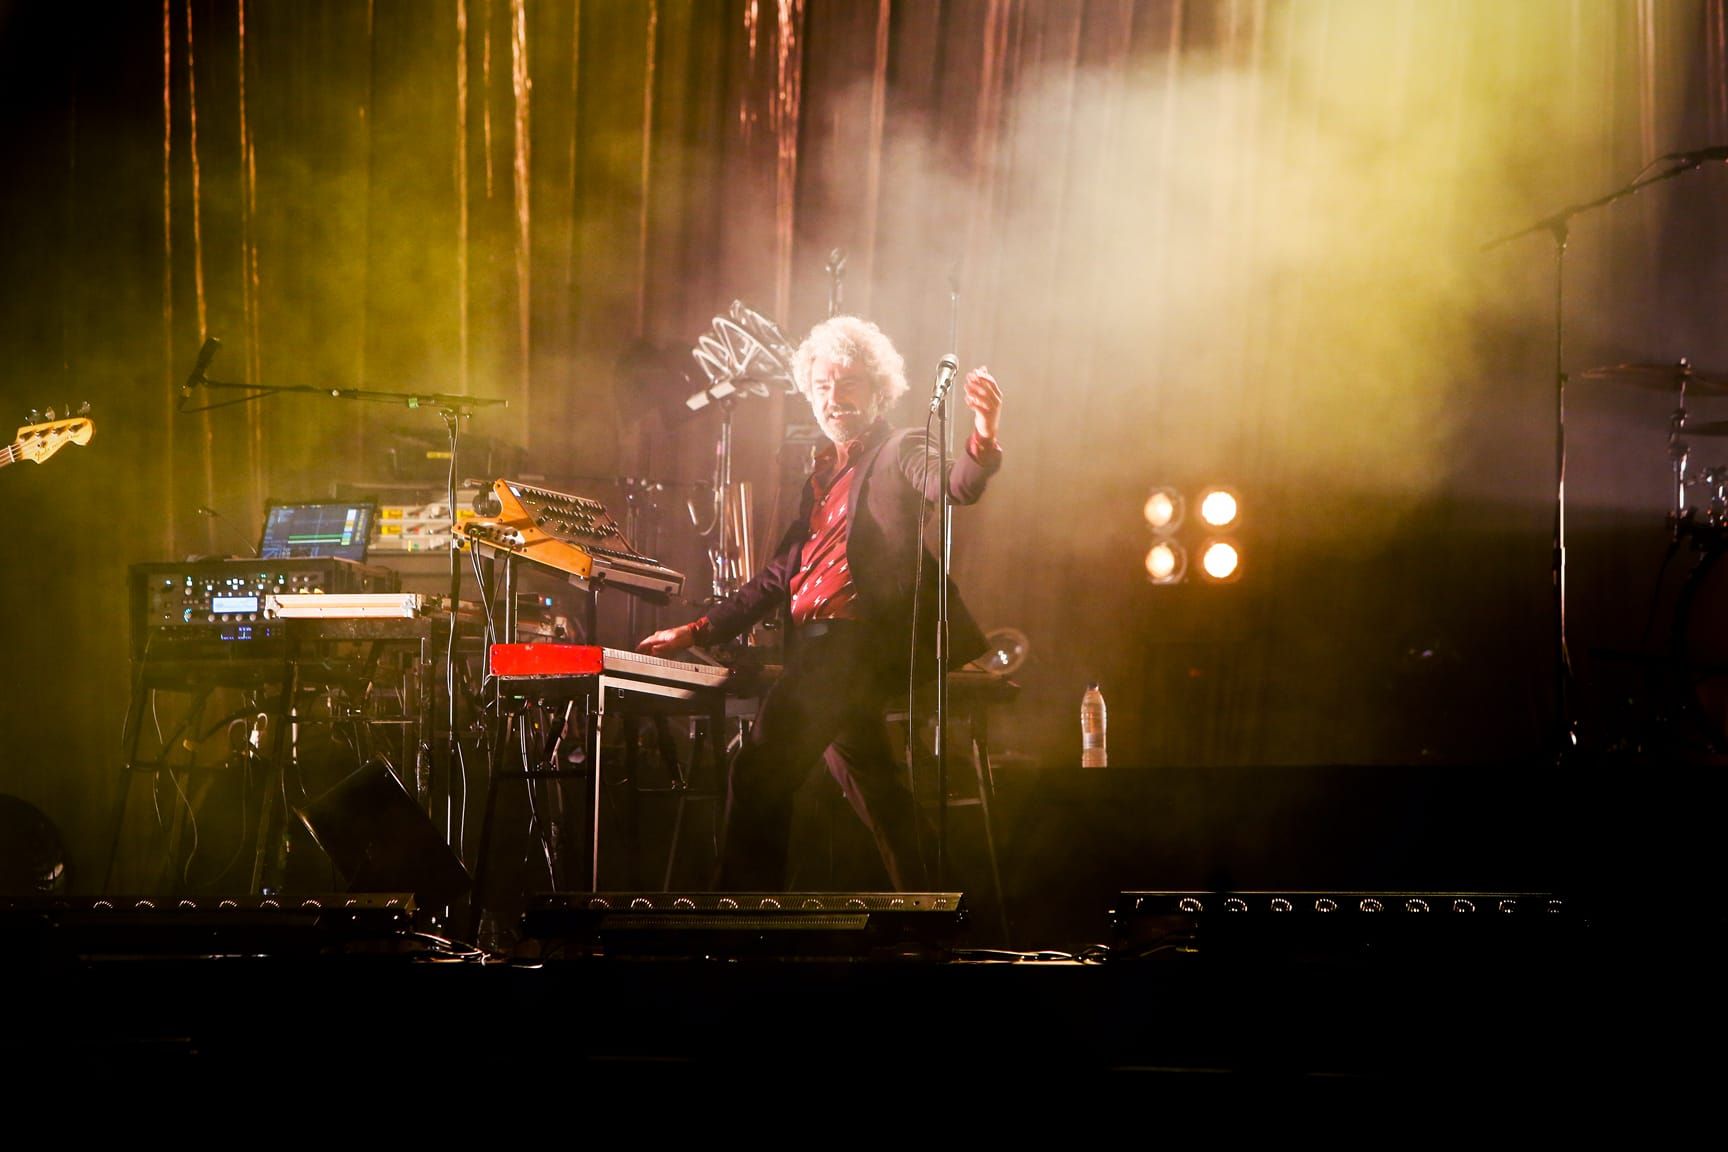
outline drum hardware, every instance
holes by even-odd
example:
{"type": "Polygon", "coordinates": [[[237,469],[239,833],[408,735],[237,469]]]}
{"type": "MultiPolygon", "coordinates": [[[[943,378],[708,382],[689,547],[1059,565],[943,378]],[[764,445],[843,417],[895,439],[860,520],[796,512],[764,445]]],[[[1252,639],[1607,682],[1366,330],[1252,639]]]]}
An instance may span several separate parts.
{"type": "Polygon", "coordinates": [[[1728,468],[1718,466],[1706,469],[1700,480],[1709,494],[1707,520],[1711,525],[1719,527],[1728,521],[1728,468]]]}
{"type": "Polygon", "coordinates": [[[1672,471],[1675,497],[1674,517],[1684,517],[1687,511],[1686,494],[1686,471],[1689,459],[1689,443],[1684,437],[1686,413],[1683,396],[1681,403],[1673,412],[1670,419],[1669,452],[1672,471]]]}
{"type": "MultiPolygon", "coordinates": [[[[1678,403],[1670,414],[1669,455],[1673,478],[1674,505],[1669,518],[1678,538],[1697,518],[1688,519],[1687,488],[1695,483],[1687,474],[1690,458],[1690,436],[1728,436],[1728,421],[1688,422],[1687,395],[1728,395],[1728,375],[1700,372],[1684,356],[1673,362],[1631,362],[1599,366],[1577,373],[1575,379],[1622,383],[1649,390],[1676,394],[1678,403]]],[[[1720,524],[1728,514],[1728,501],[1723,500],[1723,470],[1716,469],[1702,477],[1703,484],[1717,491],[1703,519],[1710,524],[1720,524]]]]}
{"type": "Polygon", "coordinates": [[[1718,465],[1707,468],[1695,477],[1686,476],[1684,460],[1677,458],[1675,477],[1676,490],[1679,494],[1676,509],[1667,516],[1675,541],[1689,537],[1695,539],[1694,547],[1716,546],[1722,538],[1721,533],[1728,528],[1728,466],[1718,465]],[[1687,489],[1702,489],[1701,495],[1695,502],[1688,502],[1687,489]]]}
{"type": "Polygon", "coordinates": [[[1621,382],[1651,390],[1676,393],[1678,401],[1669,418],[1668,452],[1673,478],[1674,505],[1668,517],[1677,539],[1695,529],[1700,522],[1717,527],[1728,521],[1728,469],[1711,468],[1696,480],[1688,475],[1691,436],[1728,436],[1728,421],[1689,422],[1686,401],[1687,392],[1728,396],[1728,376],[1698,372],[1684,356],[1673,363],[1625,363],[1601,366],[1578,373],[1577,379],[1621,382]],[[1701,517],[1694,514],[1687,500],[1687,488],[1702,483],[1711,493],[1701,517]]]}
{"type": "Polygon", "coordinates": [[[1728,549],[1723,547],[1721,535],[1707,534],[1707,543],[1694,546],[1700,557],[1686,575],[1677,597],[1669,635],[1668,666],[1673,677],[1668,693],[1680,727],[1676,734],[1684,746],[1707,755],[1728,755],[1728,653],[1724,652],[1722,637],[1728,633],[1728,596],[1721,591],[1722,579],[1728,576],[1728,567],[1722,560],[1728,549]]]}
{"type": "Polygon", "coordinates": [[[1702,395],[1728,395],[1728,374],[1698,372],[1686,357],[1670,363],[1625,363],[1601,366],[1576,373],[1574,379],[1609,381],[1623,383],[1653,391],[1678,393],[1684,399],[1685,394],[1702,395]]]}
{"type": "MultiPolygon", "coordinates": [[[[1554,524],[1552,558],[1554,626],[1555,749],[1561,761],[1575,748],[1577,733],[1570,695],[1572,672],[1568,643],[1566,559],[1566,467],[1567,455],[1565,393],[1569,377],[1565,369],[1565,256],[1572,218],[1628,197],[1650,186],[1682,175],[1722,156],[1721,148],[1699,152],[1670,154],[1645,167],[1633,181],[1592,200],[1568,205],[1511,233],[1489,240],[1482,249],[1491,250],[1523,236],[1546,234],[1551,237],[1554,263],[1554,322],[1553,393],[1555,417],[1554,524]]],[[[1673,365],[1618,364],[1584,371],[1575,378],[1616,380],[1663,391],[1679,391],[1683,403],[1687,390],[1728,393],[1728,381],[1694,372],[1685,360],[1673,365]]]]}

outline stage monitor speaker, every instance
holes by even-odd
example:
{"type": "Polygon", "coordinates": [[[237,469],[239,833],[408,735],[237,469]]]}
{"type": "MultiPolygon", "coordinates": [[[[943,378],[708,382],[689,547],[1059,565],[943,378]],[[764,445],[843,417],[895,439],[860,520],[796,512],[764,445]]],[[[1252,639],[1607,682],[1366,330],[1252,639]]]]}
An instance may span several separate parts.
{"type": "Polygon", "coordinates": [[[324,894],[295,897],[223,896],[192,898],[160,898],[136,895],[81,898],[41,898],[0,901],[0,973],[16,968],[130,960],[172,960],[220,957],[267,958],[323,956],[359,948],[372,953],[380,943],[408,942],[416,913],[413,894],[403,893],[324,894]]]}
{"type": "Polygon", "coordinates": [[[29,897],[64,893],[67,889],[68,854],[59,830],[40,808],[18,797],[0,794],[0,896],[29,897]]]}
{"type": "Polygon", "coordinates": [[[423,906],[457,904],[470,890],[470,876],[462,863],[386,762],[375,757],[325,792],[296,809],[296,813],[352,891],[406,891],[414,893],[423,906]]]}
{"type": "Polygon", "coordinates": [[[1553,893],[1497,892],[1276,891],[1162,891],[1124,890],[1111,911],[1112,958],[1140,959],[1176,952],[1235,957],[1344,959],[1458,960],[1476,956],[1498,959],[1541,953],[1557,945],[1571,945],[1590,922],[1580,907],[1553,893]]]}
{"type": "Polygon", "coordinates": [[[604,893],[546,893],[531,897],[520,920],[519,949],[529,957],[546,960],[582,957],[739,958],[855,960],[938,960],[948,958],[967,920],[963,893],[835,892],[785,893],[604,893]]]}

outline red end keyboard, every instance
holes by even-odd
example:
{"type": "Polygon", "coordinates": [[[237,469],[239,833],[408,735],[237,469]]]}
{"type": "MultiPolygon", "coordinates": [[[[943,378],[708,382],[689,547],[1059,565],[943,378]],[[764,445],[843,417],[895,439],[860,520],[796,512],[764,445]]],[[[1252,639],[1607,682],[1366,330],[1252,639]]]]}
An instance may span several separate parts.
{"type": "Polygon", "coordinates": [[[635,652],[592,645],[519,643],[491,645],[491,674],[505,678],[541,678],[609,675],[705,688],[724,687],[732,677],[732,669],[722,666],[670,660],[635,652]]]}

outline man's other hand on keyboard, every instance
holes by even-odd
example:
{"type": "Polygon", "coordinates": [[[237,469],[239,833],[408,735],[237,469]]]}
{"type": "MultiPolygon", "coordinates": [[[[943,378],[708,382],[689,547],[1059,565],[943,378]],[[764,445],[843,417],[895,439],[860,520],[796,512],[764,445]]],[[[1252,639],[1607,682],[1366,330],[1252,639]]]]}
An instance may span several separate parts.
{"type": "Polygon", "coordinates": [[[696,643],[696,628],[694,622],[667,629],[663,629],[651,634],[638,643],[636,651],[653,656],[660,657],[691,648],[696,643]]]}

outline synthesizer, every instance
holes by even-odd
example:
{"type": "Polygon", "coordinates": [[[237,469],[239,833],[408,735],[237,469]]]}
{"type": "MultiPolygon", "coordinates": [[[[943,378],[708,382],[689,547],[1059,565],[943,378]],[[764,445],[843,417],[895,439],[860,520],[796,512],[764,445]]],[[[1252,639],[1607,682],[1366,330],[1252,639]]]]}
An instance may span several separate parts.
{"type": "Polygon", "coordinates": [[[723,687],[731,680],[732,670],[724,666],[673,660],[628,650],[605,648],[603,655],[604,668],[614,676],[711,688],[723,687]]]}
{"type": "Polygon", "coordinates": [[[491,645],[491,674],[506,679],[540,679],[607,675],[618,678],[696,688],[724,688],[731,679],[732,670],[725,666],[673,660],[631,651],[593,645],[517,643],[491,645]]]}
{"type": "Polygon", "coordinates": [[[667,598],[682,591],[684,575],[635,549],[600,501],[499,478],[492,488],[499,507],[498,516],[470,518],[455,525],[455,536],[470,545],[522,557],[595,588],[614,586],[649,598],[667,598]]]}
{"type": "Polygon", "coordinates": [[[337,558],[241,559],[135,564],[129,571],[130,625],[134,658],[166,640],[217,640],[245,643],[267,636],[274,624],[266,609],[270,597],[396,593],[400,585],[396,572],[337,558]]]}
{"type": "Polygon", "coordinates": [[[414,619],[422,614],[425,597],[417,593],[279,593],[264,596],[264,616],[269,619],[414,619]]]}

